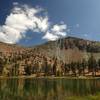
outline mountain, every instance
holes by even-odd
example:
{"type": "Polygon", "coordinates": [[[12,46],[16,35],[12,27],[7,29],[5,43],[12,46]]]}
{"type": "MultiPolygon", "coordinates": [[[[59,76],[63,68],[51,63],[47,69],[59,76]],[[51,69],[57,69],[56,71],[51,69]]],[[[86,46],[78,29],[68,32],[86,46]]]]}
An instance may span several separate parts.
{"type": "Polygon", "coordinates": [[[63,38],[56,41],[50,41],[41,45],[39,45],[32,47],[25,47],[14,44],[14,45],[4,43],[0,42],[0,70],[1,74],[11,75],[12,72],[13,74],[13,69],[14,71],[17,67],[15,66],[18,66],[18,70],[17,74],[19,75],[23,75],[25,72],[25,67],[27,70],[28,72],[29,68],[34,68],[32,67],[26,67],[29,66],[39,66],[44,64],[45,60],[48,62],[48,65],[51,61],[52,63],[54,59],[56,59],[60,62],[64,62],[64,63],[68,64],[72,62],[81,62],[84,58],[87,61],[91,55],[92,53],[96,60],[100,59],[100,42],[96,41],[91,41],[78,38],[74,37],[65,37],[67,38],[63,38]]]}
{"type": "Polygon", "coordinates": [[[4,54],[8,54],[6,55],[5,56],[16,53],[20,53],[24,54],[25,52],[30,53],[36,54],[40,53],[45,56],[52,57],[56,57],[61,60],[67,61],[76,60],[76,61],[81,59],[82,58],[86,58],[86,56],[90,56],[88,55],[92,53],[94,54],[96,58],[100,58],[98,57],[100,53],[100,42],[96,41],[91,41],[78,38],[74,37],[69,37],[61,39],[60,39],[56,41],[50,41],[41,45],[40,45],[33,47],[25,47],[18,45],[15,44],[11,45],[13,44],[8,44],[0,42],[0,53],[4,54]]]}
{"type": "Polygon", "coordinates": [[[99,59],[100,57],[100,42],[96,41],[91,41],[78,38],[74,37],[69,37],[61,39],[60,39],[56,41],[52,41],[51,43],[51,41],[46,43],[42,45],[40,45],[34,48],[36,49],[40,52],[44,53],[44,55],[48,56],[52,56],[50,57],[54,56],[61,60],[62,60],[69,63],[71,61],[76,61],[80,60],[79,61],[83,59],[83,58],[88,59],[91,53],[93,53],[96,59],[99,59]]]}

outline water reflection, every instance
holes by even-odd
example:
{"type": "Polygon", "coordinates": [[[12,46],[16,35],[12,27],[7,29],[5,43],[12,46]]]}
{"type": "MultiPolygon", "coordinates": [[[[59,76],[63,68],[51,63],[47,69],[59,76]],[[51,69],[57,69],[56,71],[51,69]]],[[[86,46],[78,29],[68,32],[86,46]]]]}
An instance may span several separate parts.
{"type": "Polygon", "coordinates": [[[68,97],[73,96],[83,96],[94,95],[100,92],[100,80],[78,80],[74,79],[70,80],[66,79],[8,79],[10,80],[6,79],[2,79],[1,81],[0,79],[0,100],[67,100],[68,97]]]}

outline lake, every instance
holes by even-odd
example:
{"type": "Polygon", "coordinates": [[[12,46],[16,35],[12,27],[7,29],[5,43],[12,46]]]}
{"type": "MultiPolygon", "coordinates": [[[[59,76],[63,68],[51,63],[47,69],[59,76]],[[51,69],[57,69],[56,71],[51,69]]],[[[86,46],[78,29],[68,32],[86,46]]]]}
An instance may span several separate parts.
{"type": "Polygon", "coordinates": [[[55,79],[51,79],[41,78],[39,79],[0,79],[0,100],[100,100],[100,79],[64,79],[59,78],[55,79]]]}

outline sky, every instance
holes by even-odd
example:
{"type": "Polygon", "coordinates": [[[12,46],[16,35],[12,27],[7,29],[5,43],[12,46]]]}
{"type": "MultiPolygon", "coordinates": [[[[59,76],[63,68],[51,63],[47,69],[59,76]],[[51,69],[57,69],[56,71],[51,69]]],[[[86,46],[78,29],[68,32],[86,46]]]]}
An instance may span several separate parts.
{"type": "Polygon", "coordinates": [[[56,39],[63,38],[69,36],[79,37],[82,38],[91,40],[100,41],[100,0],[0,0],[0,41],[6,43],[14,44],[18,44],[26,46],[32,46],[44,43],[44,42],[58,40],[56,39]]]}

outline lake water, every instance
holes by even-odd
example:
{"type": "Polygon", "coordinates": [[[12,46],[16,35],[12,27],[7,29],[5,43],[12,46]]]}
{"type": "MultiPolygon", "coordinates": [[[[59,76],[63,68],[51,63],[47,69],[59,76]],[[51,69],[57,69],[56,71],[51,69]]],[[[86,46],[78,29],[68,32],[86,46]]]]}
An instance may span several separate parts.
{"type": "Polygon", "coordinates": [[[0,100],[100,100],[100,80],[98,79],[91,80],[81,79],[1,79],[0,82],[0,100]]]}

